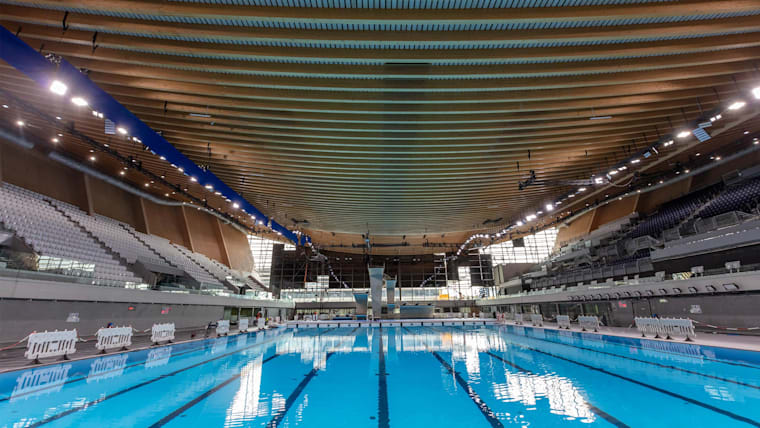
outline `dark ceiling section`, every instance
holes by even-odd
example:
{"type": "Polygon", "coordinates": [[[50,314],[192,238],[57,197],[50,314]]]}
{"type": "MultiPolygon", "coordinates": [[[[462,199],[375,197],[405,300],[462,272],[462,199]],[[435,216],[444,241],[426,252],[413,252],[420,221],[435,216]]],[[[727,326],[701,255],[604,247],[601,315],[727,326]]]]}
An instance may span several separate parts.
{"type": "MultiPolygon", "coordinates": [[[[370,2],[373,9],[358,7],[331,9],[327,0],[311,0],[306,7],[270,6],[224,4],[232,1],[85,0],[81,1],[36,0],[32,5],[0,0],[0,23],[35,48],[63,56],[74,65],[87,69],[93,80],[198,164],[203,164],[262,211],[288,226],[295,224],[316,231],[382,235],[416,235],[474,231],[508,225],[569,190],[566,186],[531,186],[519,191],[518,184],[534,170],[539,181],[587,179],[693,120],[757,84],[757,62],[760,58],[760,4],[756,1],[534,1],[531,7],[515,7],[517,1],[448,2],[447,10],[409,0],[395,10],[382,0],[370,2]]],[[[663,149],[662,156],[679,151],[678,145],[663,149]]]]}

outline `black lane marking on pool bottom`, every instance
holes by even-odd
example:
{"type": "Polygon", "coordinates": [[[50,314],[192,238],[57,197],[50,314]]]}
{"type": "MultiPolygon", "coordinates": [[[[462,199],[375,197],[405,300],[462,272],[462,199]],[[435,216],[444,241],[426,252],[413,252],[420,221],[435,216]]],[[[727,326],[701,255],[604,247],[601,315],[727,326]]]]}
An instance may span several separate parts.
{"type": "Polygon", "coordinates": [[[503,425],[488,406],[473,389],[461,375],[457,372],[435,351],[430,351],[433,355],[443,366],[449,373],[453,375],[462,388],[464,388],[471,399],[478,407],[481,412],[488,421],[492,427],[503,428],[503,425]]]}
{"type": "MultiPolygon", "coordinates": [[[[620,358],[628,360],[683,372],[722,381],[760,390],[760,386],[755,385],[713,375],[699,372],[674,366],[639,359],[632,357],[594,349],[595,348],[588,348],[566,343],[526,335],[526,337],[545,342],[574,348],[620,358]]],[[[520,336],[519,334],[509,333],[510,335],[520,336]]]]}
{"type": "MultiPolygon", "coordinates": [[[[148,380],[118,391],[112,394],[106,395],[86,403],[84,405],[69,409],[63,412],[51,416],[28,426],[30,428],[37,427],[46,424],[82,410],[86,409],[109,399],[119,396],[155,382],[175,375],[183,372],[229,356],[266,343],[270,343],[271,341],[258,343],[206,360],[200,362],[148,380]]],[[[320,334],[325,334],[328,330],[320,334]]],[[[272,338],[277,338],[277,335],[272,338]]]]}
{"type": "Polygon", "coordinates": [[[597,367],[544,351],[524,345],[517,345],[526,349],[565,361],[624,380],[638,385],[661,393],[699,406],[739,421],[744,422],[756,427],[760,427],[760,422],[751,419],[711,405],[679,394],[668,390],[615,373],[599,367],[597,367]]]}
{"type": "Polygon", "coordinates": [[[389,409],[387,388],[386,365],[384,352],[383,331],[381,326],[379,330],[379,344],[378,389],[378,428],[387,428],[390,426],[389,421],[389,409]]]}
{"type": "MultiPolygon", "coordinates": [[[[585,403],[591,411],[600,417],[606,420],[613,425],[619,428],[630,428],[629,426],[611,415],[600,409],[584,398],[585,403]]],[[[530,374],[535,374],[535,373],[512,362],[489,351],[484,352],[491,357],[500,361],[520,371],[530,374]]],[[[431,326],[427,328],[433,329],[431,326]]]]}
{"type": "MultiPolygon", "coordinates": [[[[183,413],[187,410],[214,393],[241,377],[243,373],[238,373],[215,387],[205,392],[168,415],[150,426],[150,428],[156,428],[161,427],[183,413]]],[[[279,356],[277,353],[263,360],[262,365],[279,356]]]]}
{"type": "MultiPolygon", "coordinates": [[[[274,416],[266,426],[266,428],[277,428],[284,418],[284,417],[295,402],[299,397],[307,385],[317,374],[319,370],[317,367],[311,370],[287,398],[285,403],[285,407],[276,414],[274,416]]],[[[325,368],[329,358],[335,353],[330,351],[326,356],[325,361],[325,368]]],[[[353,336],[353,333],[360,328],[356,326],[349,334],[353,336]]]]}
{"type": "MultiPolygon", "coordinates": [[[[589,409],[594,413],[607,421],[613,425],[619,428],[631,428],[626,424],[609,414],[590,403],[588,400],[584,400],[589,409]]],[[[484,352],[493,358],[503,362],[524,372],[530,374],[535,374],[528,370],[524,369],[509,361],[489,351],[484,352]]]]}

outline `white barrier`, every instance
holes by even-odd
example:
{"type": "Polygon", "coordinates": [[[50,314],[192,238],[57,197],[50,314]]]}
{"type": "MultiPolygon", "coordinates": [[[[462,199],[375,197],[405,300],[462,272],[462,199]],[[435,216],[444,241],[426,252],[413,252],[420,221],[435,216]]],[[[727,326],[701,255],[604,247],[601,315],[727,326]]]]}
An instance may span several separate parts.
{"type": "Polygon", "coordinates": [[[514,317],[515,324],[517,324],[521,325],[523,322],[523,314],[519,313],[521,314],[515,314],[514,317]]]}
{"type": "Polygon", "coordinates": [[[37,361],[41,358],[61,356],[67,359],[68,355],[76,353],[75,345],[77,341],[77,330],[69,330],[35,333],[30,334],[27,344],[27,349],[24,355],[28,359],[37,361]]]}
{"type": "Polygon", "coordinates": [[[642,337],[649,337],[670,339],[683,337],[687,342],[696,338],[693,322],[689,319],[662,318],[640,317],[636,317],[634,321],[637,329],[642,335],[642,337]]]}
{"type": "Polygon", "coordinates": [[[95,345],[96,349],[105,352],[110,349],[125,349],[131,345],[131,340],[133,333],[132,326],[121,326],[123,327],[109,328],[102,328],[98,330],[96,334],[97,338],[97,341],[95,345]]]}
{"type": "Polygon", "coordinates": [[[578,319],[582,331],[590,331],[599,332],[599,319],[595,316],[579,316],[578,319]]]}
{"type": "Polygon", "coordinates": [[[531,324],[534,326],[543,326],[543,316],[540,314],[531,314],[531,324]]]}
{"type": "Polygon", "coordinates": [[[219,336],[228,335],[229,333],[230,328],[230,324],[229,320],[219,320],[217,323],[216,332],[217,336],[219,336]]]}
{"type": "Polygon", "coordinates": [[[558,328],[563,329],[571,329],[570,319],[568,315],[557,315],[556,318],[558,324],[558,328]]]}
{"type": "Polygon", "coordinates": [[[249,319],[247,318],[240,318],[238,322],[239,332],[247,332],[247,331],[249,327],[249,319]]]}
{"type": "Polygon", "coordinates": [[[257,319],[257,328],[262,329],[266,328],[265,327],[265,319],[262,317],[257,319]]]}
{"type": "Polygon", "coordinates": [[[174,340],[175,336],[175,327],[174,323],[164,323],[162,324],[153,324],[151,331],[152,331],[151,340],[152,343],[158,343],[164,341],[170,342],[174,340]]]}

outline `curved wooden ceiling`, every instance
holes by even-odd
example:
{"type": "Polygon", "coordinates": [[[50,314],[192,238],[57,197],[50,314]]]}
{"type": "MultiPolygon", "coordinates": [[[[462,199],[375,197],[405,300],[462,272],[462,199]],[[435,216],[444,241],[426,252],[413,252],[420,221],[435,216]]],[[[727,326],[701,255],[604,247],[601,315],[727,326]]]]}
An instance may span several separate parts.
{"type": "Polygon", "coordinates": [[[88,76],[197,163],[209,165],[214,173],[260,209],[286,225],[305,220],[313,231],[402,235],[480,230],[488,219],[506,225],[568,191],[566,186],[517,188],[533,169],[541,180],[582,179],[601,172],[756,83],[760,46],[760,1],[646,1],[642,0],[428,1],[229,0],[173,1],[144,0],[0,1],[0,23],[35,48],[63,56],[74,65],[89,70],[88,76]]]}

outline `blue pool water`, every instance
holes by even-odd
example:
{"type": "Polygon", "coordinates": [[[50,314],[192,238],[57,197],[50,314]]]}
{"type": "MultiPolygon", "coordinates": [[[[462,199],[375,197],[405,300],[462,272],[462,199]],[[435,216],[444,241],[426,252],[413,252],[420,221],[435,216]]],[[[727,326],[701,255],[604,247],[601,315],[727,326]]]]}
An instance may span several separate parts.
{"type": "Polygon", "coordinates": [[[760,426],[760,353],[682,344],[509,326],[483,326],[475,327],[415,327],[276,330],[151,349],[0,374],[0,427],[48,426],[53,427],[455,427],[552,427],[556,426],[705,427],[760,426]]]}

